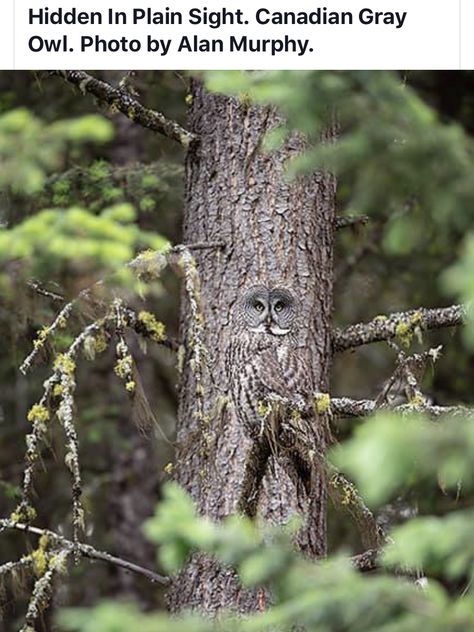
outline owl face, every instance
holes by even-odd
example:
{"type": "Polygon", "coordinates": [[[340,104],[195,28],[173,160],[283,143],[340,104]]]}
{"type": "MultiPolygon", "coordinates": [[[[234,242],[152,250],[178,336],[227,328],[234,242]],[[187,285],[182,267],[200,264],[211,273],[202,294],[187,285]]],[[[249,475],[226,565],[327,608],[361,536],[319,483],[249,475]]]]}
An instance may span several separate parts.
{"type": "Polygon", "coordinates": [[[286,289],[277,287],[270,290],[264,286],[254,286],[247,291],[243,298],[243,316],[246,327],[254,332],[261,333],[270,333],[277,336],[283,336],[290,333],[294,324],[296,315],[296,303],[292,294],[286,289]]]}

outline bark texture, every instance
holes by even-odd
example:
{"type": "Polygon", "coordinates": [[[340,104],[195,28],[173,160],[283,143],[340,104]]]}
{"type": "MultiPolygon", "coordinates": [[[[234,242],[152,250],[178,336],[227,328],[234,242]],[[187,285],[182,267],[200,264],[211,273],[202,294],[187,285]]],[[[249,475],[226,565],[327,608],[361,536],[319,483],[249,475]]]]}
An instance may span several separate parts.
{"type": "MultiPolygon", "coordinates": [[[[180,393],[176,479],[190,492],[202,513],[216,520],[236,512],[244,476],[244,467],[251,444],[243,432],[230,405],[222,407],[228,390],[224,368],[225,353],[230,333],[232,307],[245,285],[261,283],[289,286],[301,297],[303,330],[299,344],[309,359],[315,382],[321,392],[327,392],[331,352],[331,331],[335,181],[333,177],[320,173],[288,182],[285,177],[285,166],[291,157],[301,152],[305,145],[304,138],[295,135],[277,152],[264,154],[261,149],[265,134],[282,121],[273,108],[252,107],[233,98],[207,93],[199,82],[194,82],[187,129],[201,140],[189,149],[186,164],[186,192],[183,242],[224,242],[224,250],[203,250],[195,253],[201,282],[201,300],[205,323],[208,369],[203,374],[205,421],[196,416],[196,382],[192,369],[192,338],[189,301],[184,296],[181,311],[181,336],[186,349],[180,393]]],[[[297,473],[273,457],[264,477],[259,513],[273,523],[285,523],[297,512],[307,519],[298,544],[312,556],[325,553],[325,493],[322,481],[311,499],[297,473]]],[[[243,591],[233,573],[198,555],[174,583],[169,594],[170,609],[196,608],[210,615],[226,606],[244,612],[264,608],[265,600],[261,593],[243,591]]]]}

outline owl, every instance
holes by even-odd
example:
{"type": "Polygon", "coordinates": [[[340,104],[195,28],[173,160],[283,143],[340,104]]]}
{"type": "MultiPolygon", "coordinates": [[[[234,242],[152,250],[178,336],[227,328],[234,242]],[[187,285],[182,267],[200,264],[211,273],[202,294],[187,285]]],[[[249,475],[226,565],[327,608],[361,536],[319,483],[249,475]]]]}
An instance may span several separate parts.
{"type": "Polygon", "coordinates": [[[257,285],[247,289],[236,303],[233,312],[233,329],[226,358],[226,369],[230,394],[237,414],[247,434],[254,438],[264,433],[265,412],[272,401],[276,402],[280,399],[289,402],[297,408],[303,408],[308,401],[312,390],[311,373],[297,345],[298,337],[298,316],[299,304],[293,293],[288,288],[257,285]]]}

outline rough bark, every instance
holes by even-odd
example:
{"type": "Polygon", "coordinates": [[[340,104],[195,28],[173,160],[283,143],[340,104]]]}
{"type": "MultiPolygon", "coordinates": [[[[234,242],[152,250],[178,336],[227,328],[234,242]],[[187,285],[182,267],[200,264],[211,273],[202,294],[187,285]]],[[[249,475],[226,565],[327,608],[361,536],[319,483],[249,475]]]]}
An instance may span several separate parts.
{"type": "MultiPolygon", "coordinates": [[[[244,467],[250,444],[229,405],[220,413],[216,413],[228,390],[224,369],[224,358],[229,336],[231,309],[245,284],[254,281],[293,287],[302,299],[302,320],[305,324],[300,344],[309,356],[315,383],[321,391],[327,391],[331,351],[331,330],[335,180],[322,172],[288,182],[285,177],[285,166],[289,158],[302,151],[305,145],[304,138],[293,136],[278,152],[263,154],[261,145],[266,133],[282,122],[275,109],[250,106],[233,98],[207,93],[199,82],[192,84],[192,100],[187,128],[201,140],[188,150],[186,165],[186,192],[183,242],[224,242],[224,251],[201,250],[195,253],[201,281],[202,308],[205,321],[209,371],[204,372],[203,381],[207,421],[200,421],[196,413],[195,380],[190,362],[193,344],[190,334],[190,304],[184,296],[181,311],[181,336],[186,349],[180,392],[176,478],[191,494],[202,513],[216,520],[236,512],[244,476],[244,467]]],[[[264,479],[259,513],[273,523],[284,523],[297,512],[307,519],[298,544],[311,556],[325,553],[325,491],[322,481],[312,498],[308,498],[303,482],[281,462],[272,459],[264,479]]],[[[263,593],[242,591],[232,571],[219,568],[210,560],[197,556],[174,583],[169,594],[170,609],[196,608],[210,615],[227,606],[242,612],[261,609],[265,604],[263,593]]]]}

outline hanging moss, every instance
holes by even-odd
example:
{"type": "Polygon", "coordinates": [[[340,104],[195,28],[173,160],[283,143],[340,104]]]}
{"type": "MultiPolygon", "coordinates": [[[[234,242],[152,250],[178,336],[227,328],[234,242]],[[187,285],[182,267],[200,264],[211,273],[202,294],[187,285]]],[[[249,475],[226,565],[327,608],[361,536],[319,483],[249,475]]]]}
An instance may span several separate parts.
{"type": "Polygon", "coordinates": [[[138,320],[144,327],[146,331],[152,340],[158,343],[162,342],[166,339],[165,330],[165,326],[162,322],[158,321],[154,315],[150,312],[146,311],[141,311],[138,315],[138,320]]]}

